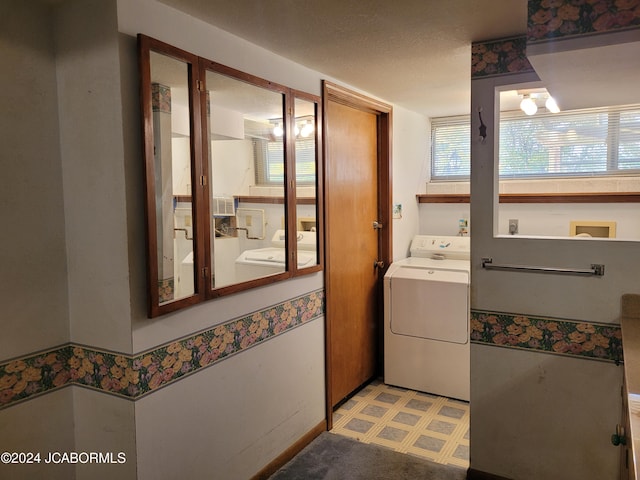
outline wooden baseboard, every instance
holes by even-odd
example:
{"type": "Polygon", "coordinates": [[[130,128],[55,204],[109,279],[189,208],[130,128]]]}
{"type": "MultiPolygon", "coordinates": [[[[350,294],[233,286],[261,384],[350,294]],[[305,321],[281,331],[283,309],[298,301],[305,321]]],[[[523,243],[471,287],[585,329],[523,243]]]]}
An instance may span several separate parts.
{"type": "Polygon", "coordinates": [[[473,469],[470,468],[467,472],[467,480],[511,480],[507,478],[495,475],[473,469]]]}
{"type": "Polygon", "coordinates": [[[327,424],[325,419],[300,438],[250,479],[253,480],[265,480],[272,476],[275,472],[289,461],[313,440],[323,432],[327,430],[327,424]]]}

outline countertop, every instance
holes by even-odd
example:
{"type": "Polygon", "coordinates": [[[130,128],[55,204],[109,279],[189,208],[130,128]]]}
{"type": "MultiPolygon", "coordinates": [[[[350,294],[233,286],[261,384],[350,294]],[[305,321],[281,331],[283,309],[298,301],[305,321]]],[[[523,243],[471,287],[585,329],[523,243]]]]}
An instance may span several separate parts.
{"type": "Polygon", "coordinates": [[[629,437],[632,442],[634,472],[638,472],[637,464],[640,459],[640,294],[626,294],[622,296],[620,321],[622,334],[622,341],[624,352],[624,372],[630,423],[629,437]]]}

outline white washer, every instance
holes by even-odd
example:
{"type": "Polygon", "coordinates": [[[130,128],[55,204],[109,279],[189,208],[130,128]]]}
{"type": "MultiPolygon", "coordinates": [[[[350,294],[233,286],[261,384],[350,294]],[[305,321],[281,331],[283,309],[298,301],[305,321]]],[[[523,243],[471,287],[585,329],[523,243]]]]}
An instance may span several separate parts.
{"type": "Polygon", "coordinates": [[[470,238],[416,235],[412,241],[410,257],[393,263],[389,268],[384,278],[384,379],[385,383],[415,390],[468,401],[470,396],[470,349],[469,326],[470,298],[470,238]]]}
{"type": "MultiPolygon", "coordinates": [[[[270,247],[247,250],[241,253],[235,261],[235,267],[236,281],[246,281],[273,274],[284,272],[286,267],[286,255],[285,244],[286,234],[284,230],[277,230],[272,238],[270,247]]],[[[316,232],[299,231],[297,234],[297,268],[303,268],[312,266],[317,263],[316,244],[316,232]]]]}

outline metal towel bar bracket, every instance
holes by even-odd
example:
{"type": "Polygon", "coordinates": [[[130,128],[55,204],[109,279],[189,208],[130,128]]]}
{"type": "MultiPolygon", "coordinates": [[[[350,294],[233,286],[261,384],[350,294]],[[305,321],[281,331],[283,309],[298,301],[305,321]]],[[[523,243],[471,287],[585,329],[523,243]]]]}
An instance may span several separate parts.
{"type": "Polygon", "coordinates": [[[602,264],[591,264],[591,269],[574,269],[549,267],[533,266],[506,264],[494,264],[492,258],[484,257],[482,260],[482,268],[489,270],[525,271],[531,272],[548,273],[573,275],[592,276],[603,276],[605,266],[602,264]]]}

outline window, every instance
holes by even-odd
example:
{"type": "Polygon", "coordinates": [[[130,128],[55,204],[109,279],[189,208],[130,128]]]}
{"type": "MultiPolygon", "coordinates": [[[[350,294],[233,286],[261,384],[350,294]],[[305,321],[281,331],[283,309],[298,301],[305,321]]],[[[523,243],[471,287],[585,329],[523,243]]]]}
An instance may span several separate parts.
{"type": "MultiPolygon", "coordinates": [[[[500,121],[499,170],[500,178],[540,178],[582,176],[598,176],[625,173],[640,173],[640,107],[633,106],[563,112],[555,114],[541,113],[531,116],[513,112],[502,112],[500,121]]],[[[470,132],[468,116],[464,122],[459,116],[432,120],[432,180],[468,180],[470,172],[469,168],[470,132]]]]}
{"type": "Polygon", "coordinates": [[[432,166],[431,176],[432,180],[462,179],[469,179],[470,173],[470,120],[469,116],[447,117],[432,119],[432,166]]]}
{"type": "MultiPolygon", "coordinates": [[[[284,150],[281,142],[277,142],[261,140],[254,142],[254,157],[257,185],[267,185],[282,184],[284,177],[283,161],[284,157],[284,150]]],[[[299,185],[313,185],[315,182],[316,143],[314,138],[297,138],[295,142],[296,148],[296,180],[299,185]]]]}

